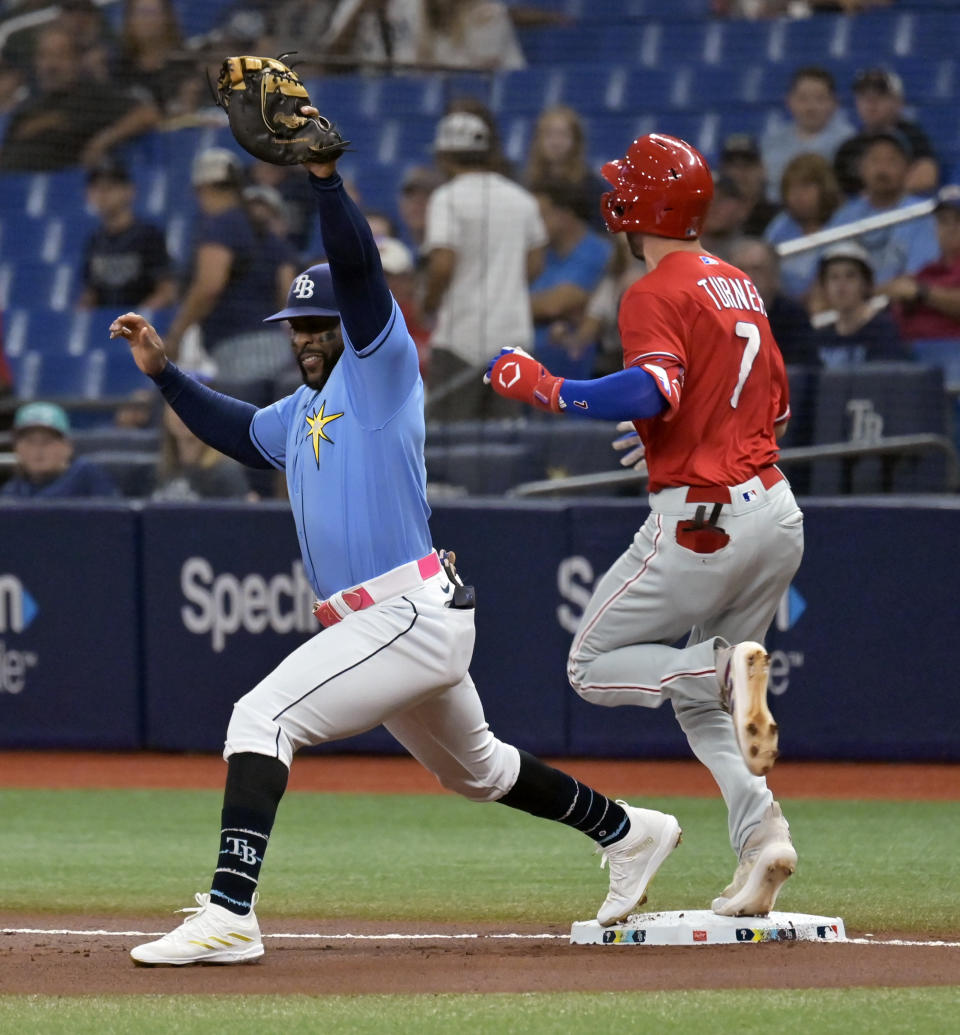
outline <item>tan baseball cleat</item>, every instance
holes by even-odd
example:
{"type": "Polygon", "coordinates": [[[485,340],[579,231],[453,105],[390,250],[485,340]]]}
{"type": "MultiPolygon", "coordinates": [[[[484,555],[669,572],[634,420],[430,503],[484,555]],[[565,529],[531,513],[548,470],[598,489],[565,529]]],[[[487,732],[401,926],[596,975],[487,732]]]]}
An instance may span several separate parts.
{"type": "Polygon", "coordinates": [[[782,886],[795,871],[797,863],[797,854],[791,839],[788,825],[777,802],[773,802],[767,809],[761,822],[746,841],[737,869],[731,882],[712,903],[712,910],[719,915],[732,916],[765,916],[772,910],[782,886]]]}
{"type": "Polygon", "coordinates": [[[763,776],[772,769],[778,754],[778,727],[767,705],[767,690],[769,671],[769,656],[761,644],[749,640],[733,646],[729,661],[729,677],[726,687],[729,709],[732,715],[737,741],[748,768],[753,775],[763,776]]]}

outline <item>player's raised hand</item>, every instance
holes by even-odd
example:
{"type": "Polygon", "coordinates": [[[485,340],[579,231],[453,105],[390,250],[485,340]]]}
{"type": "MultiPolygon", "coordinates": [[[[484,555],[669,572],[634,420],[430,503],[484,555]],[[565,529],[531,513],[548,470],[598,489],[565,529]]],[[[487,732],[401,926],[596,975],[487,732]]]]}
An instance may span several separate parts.
{"type": "Polygon", "coordinates": [[[527,403],[539,409],[557,413],[565,409],[566,404],[559,394],[565,379],[551,375],[539,361],[521,348],[502,347],[498,355],[490,360],[483,378],[484,383],[490,385],[497,394],[527,403]]]}
{"type": "Polygon", "coordinates": [[[632,421],[622,421],[617,424],[617,431],[623,433],[612,441],[613,450],[620,451],[630,450],[620,458],[620,464],[625,467],[638,469],[643,465],[645,458],[645,447],[636,430],[632,421]]]}
{"type": "Polygon", "coordinates": [[[167,362],[162,340],[153,326],[140,314],[129,312],[117,318],[110,326],[110,338],[124,337],[129,343],[134,361],[142,372],[149,376],[155,376],[162,372],[167,362]]]}
{"type": "MultiPolygon", "coordinates": [[[[332,161],[326,162],[314,162],[308,161],[303,163],[306,169],[318,177],[323,178],[327,178],[331,176],[336,169],[336,159],[332,161]]],[[[311,105],[305,105],[300,108],[300,113],[309,117],[320,117],[320,111],[311,105]]]]}

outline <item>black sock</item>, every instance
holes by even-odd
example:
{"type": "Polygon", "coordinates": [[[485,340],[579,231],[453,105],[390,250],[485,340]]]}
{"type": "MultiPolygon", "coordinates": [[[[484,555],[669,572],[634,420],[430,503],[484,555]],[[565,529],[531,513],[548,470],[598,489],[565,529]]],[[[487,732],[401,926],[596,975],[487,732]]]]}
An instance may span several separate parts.
{"type": "Polygon", "coordinates": [[[568,774],[547,765],[527,752],[520,750],[520,770],[515,786],[498,802],[541,818],[557,821],[581,831],[604,847],[621,840],[630,828],[629,818],[621,806],[568,774]]]}
{"type": "Polygon", "coordinates": [[[245,915],[252,907],[261,867],[278,806],[286,787],[288,768],[277,759],[253,753],[241,753],[230,757],[221,816],[220,848],[210,893],[212,902],[240,915],[245,915]]]}

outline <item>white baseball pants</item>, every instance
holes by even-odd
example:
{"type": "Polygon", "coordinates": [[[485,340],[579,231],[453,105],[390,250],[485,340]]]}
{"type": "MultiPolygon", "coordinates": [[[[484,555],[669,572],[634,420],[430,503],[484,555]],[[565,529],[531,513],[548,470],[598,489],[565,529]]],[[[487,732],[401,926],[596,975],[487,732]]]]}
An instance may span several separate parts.
{"type": "Polygon", "coordinates": [[[728,806],[731,843],[737,854],[773,799],[764,778],[751,775],[738,747],[730,715],[722,708],[715,653],[718,648],[748,640],[763,641],[778,605],[800,563],[803,550],[803,517],[785,479],[766,490],[757,478],[730,489],[732,502],[724,505],[717,523],[731,537],[728,544],[714,553],[699,554],[676,543],[677,522],[693,519],[699,504],[686,502],[687,488],[672,488],[650,495],[651,514],[630,545],[598,583],[582,617],[569,654],[568,675],[572,686],[583,699],[602,706],[633,705],[656,708],[668,697],[694,754],[710,769],[728,806]],[[686,636],[684,648],[669,646],[686,636]]]}
{"type": "Polygon", "coordinates": [[[450,599],[441,587],[450,585],[442,573],[427,579],[413,590],[352,614],[306,641],[235,705],[227,733],[224,757],[244,751],[274,756],[290,767],[294,753],[301,747],[342,739],[382,725],[447,788],[475,801],[496,801],[512,788],[520,771],[518,749],[497,740],[486,723],[481,702],[468,670],[475,640],[474,611],[443,606],[450,599]]]}

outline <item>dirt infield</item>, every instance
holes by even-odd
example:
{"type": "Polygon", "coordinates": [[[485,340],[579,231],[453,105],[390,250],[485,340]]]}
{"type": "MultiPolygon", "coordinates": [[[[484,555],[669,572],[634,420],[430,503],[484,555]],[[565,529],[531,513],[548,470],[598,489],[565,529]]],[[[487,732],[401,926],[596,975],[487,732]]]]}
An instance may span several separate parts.
{"type": "MultiPolygon", "coordinates": [[[[0,751],[0,787],[51,788],[171,788],[222,789],[226,768],[219,756],[146,753],[43,752],[0,751]]],[[[939,765],[862,763],[800,763],[780,762],[767,780],[778,797],[808,797],[825,799],[960,800],[960,765],[939,765]]],[[[435,793],[442,792],[432,775],[407,757],[299,755],[291,770],[290,791],[394,793],[435,793]]],[[[618,796],[716,796],[717,789],[705,767],[693,761],[650,762],[626,760],[608,761],[566,759],[557,764],[587,783],[618,796]]]]}
{"type": "MultiPolygon", "coordinates": [[[[619,991],[650,989],[776,988],[956,985],[960,971],[960,948],[930,945],[781,943],[684,947],[624,946],[572,946],[565,941],[570,928],[518,926],[512,933],[489,925],[470,925],[471,939],[425,938],[421,935],[464,934],[464,928],[450,925],[373,924],[361,921],[270,920],[263,918],[267,954],[253,966],[189,968],[139,968],[132,964],[127,951],[145,937],[132,934],[6,934],[0,938],[0,992],[11,994],[102,994],[281,993],[322,994],[619,991]],[[389,933],[394,937],[349,940],[333,937],[338,933],[369,936],[389,933]],[[324,932],[306,940],[269,936],[280,931],[287,934],[324,932]],[[396,936],[417,933],[417,939],[396,936]],[[490,937],[510,933],[519,937],[490,937]]],[[[168,930],[171,918],[105,921],[105,930],[150,933],[168,930]]],[[[36,927],[96,931],[97,917],[33,917],[36,927]]],[[[0,928],[35,926],[27,917],[0,916],[0,928]]]]}
{"type": "MultiPolygon", "coordinates": [[[[912,935],[874,932],[871,944],[780,943],[688,947],[621,946],[571,946],[568,926],[457,925],[261,917],[267,952],[258,964],[243,967],[137,968],[129,961],[129,948],[174,925],[172,916],[131,918],[0,914],[0,994],[270,994],[468,993],[746,988],[811,988],[950,985],[960,983],[960,933],[947,944],[898,944],[912,935]]],[[[7,752],[0,754],[0,787],[163,787],[220,789],[226,767],[216,756],[7,752]]],[[[960,796],[960,766],[779,764],[769,781],[776,795],[786,797],[957,800],[960,796]]],[[[433,779],[408,759],[307,756],[298,760],[291,773],[291,790],[429,793],[439,790],[433,779]]],[[[695,763],[599,762],[569,759],[562,765],[586,781],[624,795],[715,795],[709,775],[695,763]]]]}

